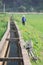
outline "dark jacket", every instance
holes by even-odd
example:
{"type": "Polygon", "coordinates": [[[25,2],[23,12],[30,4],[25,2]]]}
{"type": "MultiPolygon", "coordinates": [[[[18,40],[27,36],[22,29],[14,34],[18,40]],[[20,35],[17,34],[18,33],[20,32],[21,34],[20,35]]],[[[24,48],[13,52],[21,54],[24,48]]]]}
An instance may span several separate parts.
{"type": "Polygon", "coordinates": [[[22,17],[22,22],[25,22],[26,20],[26,18],[24,17],[22,17]]]}

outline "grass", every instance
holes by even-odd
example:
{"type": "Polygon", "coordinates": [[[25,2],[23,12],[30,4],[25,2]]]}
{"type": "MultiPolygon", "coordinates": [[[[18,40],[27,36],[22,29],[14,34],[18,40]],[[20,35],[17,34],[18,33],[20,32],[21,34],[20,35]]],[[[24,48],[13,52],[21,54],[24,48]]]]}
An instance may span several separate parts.
{"type": "MultiPolygon", "coordinates": [[[[26,22],[25,26],[21,24],[23,23],[22,22],[21,19],[23,14],[14,14],[13,17],[14,15],[14,20],[16,20],[16,22],[21,32],[21,34],[25,42],[31,39],[33,42],[33,51],[35,52],[35,56],[36,54],[38,56],[40,60],[37,60],[37,63],[36,63],[30,59],[30,60],[32,64],[33,65],[37,65],[35,64],[39,65],[43,65],[43,14],[25,14],[26,18],[26,22]],[[35,50],[36,51],[34,51],[34,50],[35,50]]],[[[0,17],[0,40],[1,40],[7,28],[7,22],[9,18],[9,15],[7,14],[2,14],[1,12],[0,17]]]]}
{"type": "Polygon", "coordinates": [[[33,50],[36,50],[34,51],[37,56],[38,56],[40,60],[36,61],[38,62],[36,64],[35,62],[31,60],[32,65],[37,65],[35,64],[39,65],[43,65],[43,14],[25,14],[26,18],[26,22],[25,26],[23,25],[22,24],[21,17],[22,19],[22,14],[14,14],[14,20],[16,20],[16,22],[18,25],[21,32],[21,34],[25,42],[31,39],[33,42],[33,50]]]}
{"type": "Polygon", "coordinates": [[[8,14],[4,13],[6,14],[3,13],[0,13],[0,40],[1,40],[7,28],[8,20],[8,14]]]}

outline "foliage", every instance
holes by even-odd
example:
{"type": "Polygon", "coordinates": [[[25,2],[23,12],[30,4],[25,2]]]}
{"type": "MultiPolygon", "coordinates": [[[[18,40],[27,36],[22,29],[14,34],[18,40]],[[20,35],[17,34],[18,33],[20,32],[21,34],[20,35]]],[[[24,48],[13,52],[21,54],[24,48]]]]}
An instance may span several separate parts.
{"type": "Polygon", "coordinates": [[[0,40],[1,40],[7,28],[8,20],[8,15],[6,13],[4,14],[1,13],[0,16],[0,40]]]}
{"type": "Polygon", "coordinates": [[[19,8],[19,12],[25,12],[26,10],[27,9],[23,6],[20,6],[19,8]]]}
{"type": "MultiPolygon", "coordinates": [[[[2,3],[2,4],[5,3],[7,11],[19,11],[20,9],[21,11],[27,11],[28,12],[28,11],[37,11],[37,12],[40,12],[41,11],[43,12],[43,0],[0,0],[0,3],[2,3]],[[34,10],[31,10],[31,8],[34,10]],[[22,8],[21,6],[23,6],[22,8]],[[25,9],[24,9],[25,6],[25,9]],[[19,7],[20,7],[20,8],[19,7]],[[23,10],[24,9],[24,10],[23,10]],[[25,10],[26,9],[26,10],[25,10]]],[[[0,6],[1,7],[1,6],[0,6]]]]}
{"type": "Polygon", "coordinates": [[[33,65],[37,65],[35,64],[39,65],[43,65],[43,14],[25,14],[26,18],[26,22],[25,26],[23,25],[22,24],[21,17],[22,19],[22,14],[14,14],[14,20],[16,20],[17,25],[18,25],[21,32],[22,38],[23,38],[25,42],[30,40],[30,38],[33,42],[33,50],[34,52],[40,60],[39,59],[36,63],[31,60],[32,64],[33,65]]]}

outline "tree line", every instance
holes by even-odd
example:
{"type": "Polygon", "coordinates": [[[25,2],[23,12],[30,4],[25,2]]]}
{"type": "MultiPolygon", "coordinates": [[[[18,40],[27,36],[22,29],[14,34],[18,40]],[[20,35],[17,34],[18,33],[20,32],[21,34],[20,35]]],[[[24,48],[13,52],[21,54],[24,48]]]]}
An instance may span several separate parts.
{"type": "Polygon", "coordinates": [[[6,11],[10,11],[23,12],[43,12],[43,0],[0,0],[0,9],[3,8],[4,3],[6,7],[5,6],[6,10],[6,11]]]}

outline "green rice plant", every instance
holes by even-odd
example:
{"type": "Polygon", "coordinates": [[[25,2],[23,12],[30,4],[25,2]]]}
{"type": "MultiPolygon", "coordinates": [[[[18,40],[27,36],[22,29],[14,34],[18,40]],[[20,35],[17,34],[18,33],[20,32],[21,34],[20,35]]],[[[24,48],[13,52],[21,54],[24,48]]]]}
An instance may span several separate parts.
{"type": "Polygon", "coordinates": [[[8,23],[8,18],[9,20],[8,15],[9,14],[4,13],[2,13],[4,14],[0,13],[0,40],[1,40],[3,36],[7,29],[8,23]]]}
{"type": "Polygon", "coordinates": [[[34,52],[36,56],[39,56],[37,57],[41,60],[37,60],[37,62],[36,63],[31,60],[32,65],[37,65],[35,64],[39,65],[43,65],[43,14],[17,14],[12,15],[14,16],[14,20],[15,20],[21,32],[21,34],[25,42],[30,40],[30,38],[33,42],[33,52],[34,52]],[[23,15],[27,16],[26,17],[26,22],[25,26],[23,25],[22,24],[22,20],[21,19],[23,15]]]}

